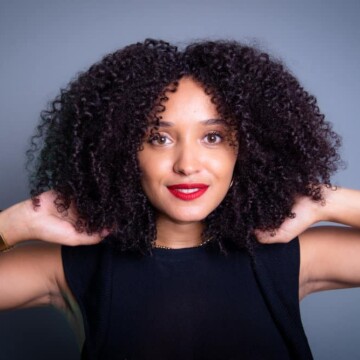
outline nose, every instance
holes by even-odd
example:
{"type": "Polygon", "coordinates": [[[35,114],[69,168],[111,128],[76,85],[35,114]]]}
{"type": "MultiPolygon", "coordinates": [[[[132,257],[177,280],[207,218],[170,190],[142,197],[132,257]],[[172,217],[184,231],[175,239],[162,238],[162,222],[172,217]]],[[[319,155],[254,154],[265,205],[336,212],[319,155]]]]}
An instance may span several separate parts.
{"type": "Polygon", "coordinates": [[[188,176],[196,173],[200,171],[201,161],[200,162],[199,151],[196,147],[189,144],[183,144],[177,148],[175,159],[173,166],[174,172],[181,175],[188,176]]]}

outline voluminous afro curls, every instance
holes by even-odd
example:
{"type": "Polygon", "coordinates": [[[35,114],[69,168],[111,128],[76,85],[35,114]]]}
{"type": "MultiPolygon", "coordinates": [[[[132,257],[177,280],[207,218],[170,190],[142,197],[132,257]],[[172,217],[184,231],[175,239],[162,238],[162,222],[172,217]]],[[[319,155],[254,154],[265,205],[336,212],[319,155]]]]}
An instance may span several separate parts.
{"type": "Polygon", "coordinates": [[[167,92],[175,91],[180,77],[189,76],[202,85],[211,98],[221,116],[237,136],[238,157],[233,176],[233,185],[219,207],[205,219],[204,239],[211,237],[223,248],[230,246],[251,248],[255,242],[253,229],[274,230],[288,217],[293,217],[291,210],[297,195],[307,195],[317,202],[322,200],[321,183],[330,184],[330,177],[340,164],[338,152],[340,140],[319,110],[316,99],[302,88],[297,80],[282,64],[256,49],[233,41],[208,41],[192,43],[182,50],[164,41],[148,39],[143,42],[130,45],[106,56],[70,83],[41,115],[41,121],[28,152],[29,161],[36,159],[31,181],[31,194],[34,201],[41,192],[52,189],[57,193],[56,206],[60,212],[67,210],[72,201],[80,214],[76,226],[79,231],[99,232],[104,228],[112,229],[112,235],[107,239],[118,248],[145,252],[149,251],[156,236],[155,211],[142,191],[140,181],[141,173],[137,157],[149,125],[149,119],[158,120],[166,105],[167,92]]]}

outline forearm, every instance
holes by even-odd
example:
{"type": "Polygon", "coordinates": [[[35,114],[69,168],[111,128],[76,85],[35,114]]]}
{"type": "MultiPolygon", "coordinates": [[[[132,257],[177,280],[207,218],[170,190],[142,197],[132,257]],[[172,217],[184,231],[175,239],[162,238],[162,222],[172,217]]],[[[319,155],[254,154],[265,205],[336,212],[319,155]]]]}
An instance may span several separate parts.
{"type": "Polygon", "coordinates": [[[31,240],[38,240],[47,242],[73,246],[78,245],[90,245],[98,243],[101,239],[110,233],[106,228],[99,233],[94,233],[90,234],[85,231],[78,231],[75,226],[77,222],[77,213],[76,208],[72,205],[65,211],[59,211],[56,205],[57,194],[53,191],[48,191],[39,195],[39,206],[35,207],[31,199],[16,204],[0,213],[0,230],[8,245],[12,246],[24,241],[31,240]]]}
{"type": "Polygon", "coordinates": [[[275,234],[269,231],[262,231],[256,230],[255,234],[258,240],[263,243],[286,242],[290,241],[316,223],[323,221],[328,221],[346,225],[356,228],[360,228],[360,191],[342,188],[331,188],[323,186],[323,196],[324,202],[314,201],[311,198],[306,196],[298,197],[292,209],[296,216],[293,218],[287,218],[275,232],[275,234]]]}
{"type": "Polygon", "coordinates": [[[7,209],[0,212],[0,231],[9,246],[13,246],[21,242],[34,239],[31,229],[32,205],[30,200],[27,200],[16,204],[7,209]]]}
{"type": "Polygon", "coordinates": [[[300,288],[302,288],[301,296],[317,291],[352,287],[356,286],[360,286],[360,264],[359,260],[360,252],[360,191],[343,188],[339,188],[333,189],[324,187],[324,204],[311,202],[304,213],[310,213],[311,222],[315,223],[319,221],[329,221],[349,226],[318,226],[309,228],[299,232],[301,255],[300,288]]]}
{"type": "Polygon", "coordinates": [[[319,220],[324,221],[329,221],[346,225],[358,228],[360,228],[360,191],[356,190],[338,187],[336,190],[329,188],[324,189],[325,204],[320,207],[320,213],[319,220]]]}

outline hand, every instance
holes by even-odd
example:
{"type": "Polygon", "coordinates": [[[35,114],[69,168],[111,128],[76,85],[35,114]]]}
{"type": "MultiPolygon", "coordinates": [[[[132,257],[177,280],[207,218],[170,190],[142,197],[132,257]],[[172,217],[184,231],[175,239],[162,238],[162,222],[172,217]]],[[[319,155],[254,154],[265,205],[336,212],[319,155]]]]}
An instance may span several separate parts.
{"type": "Polygon", "coordinates": [[[254,233],[260,243],[285,243],[290,241],[303,232],[312,225],[321,220],[321,210],[323,206],[321,202],[314,201],[309,197],[304,196],[296,198],[292,211],[295,215],[295,218],[287,218],[275,232],[256,230],[254,233]]]}
{"type": "Polygon", "coordinates": [[[0,229],[9,245],[28,240],[38,240],[67,245],[83,245],[96,244],[109,234],[109,230],[103,230],[100,234],[96,233],[89,235],[85,232],[77,232],[74,226],[77,218],[77,213],[75,208],[72,204],[69,209],[61,213],[57,211],[54,202],[56,195],[54,191],[49,191],[42,193],[39,197],[39,206],[35,207],[30,199],[12,206],[1,213],[0,224],[0,229]]]}

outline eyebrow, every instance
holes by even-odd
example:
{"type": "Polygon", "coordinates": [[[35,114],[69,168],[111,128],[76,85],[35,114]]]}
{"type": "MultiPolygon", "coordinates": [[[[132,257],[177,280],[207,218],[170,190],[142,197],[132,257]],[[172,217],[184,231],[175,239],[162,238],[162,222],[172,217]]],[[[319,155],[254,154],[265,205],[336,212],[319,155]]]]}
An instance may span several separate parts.
{"type": "Polygon", "coordinates": [[[214,118],[216,119],[210,119],[201,121],[202,124],[207,125],[227,125],[226,121],[224,119],[220,119],[214,118]]]}
{"type": "MultiPolygon", "coordinates": [[[[214,118],[216,119],[212,119],[204,120],[200,121],[200,123],[206,126],[207,125],[227,125],[226,121],[222,119],[220,119],[214,118]]],[[[171,127],[175,125],[173,122],[165,121],[161,120],[158,124],[159,127],[171,127]]]]}

